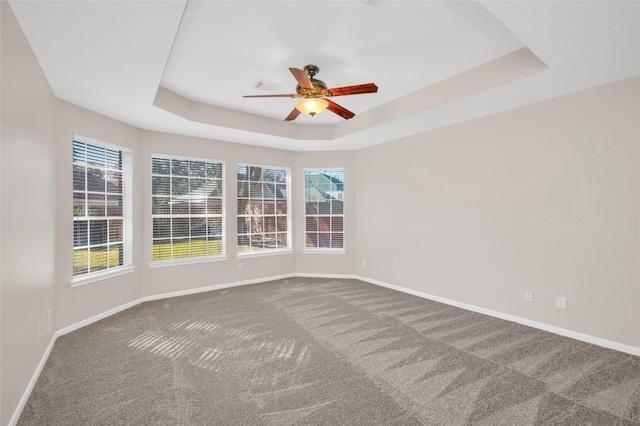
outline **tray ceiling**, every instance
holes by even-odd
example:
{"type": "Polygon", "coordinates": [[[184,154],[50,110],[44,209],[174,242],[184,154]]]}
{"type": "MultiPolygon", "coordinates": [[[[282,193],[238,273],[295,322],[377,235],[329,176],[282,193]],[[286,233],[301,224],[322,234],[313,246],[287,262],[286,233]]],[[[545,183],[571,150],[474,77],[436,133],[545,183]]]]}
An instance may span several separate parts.
{"type": "Polygon", "coordinates": [[[363,1],[203,1],[93,2],[15,1],[9,2],[38,59],[56,97],[141,128],[220,140],[294,150],[356,149],[445,126],[640,74],[640,3],[625,1],[582,2],[386,1],[375,4],[363,1]],[[375,82],[379,93],[335,98],[336,102],[357,114],[347,122],[329,111],[311,117],[302,115],[294,122],[283,121],[297,101],[290,98],[250,99],[241,95],[295,92],[295,81],[288,68],[315,64],[321,69],[317,77],[333,87],[375,82]],[[260,80],[277,86],[268,93],[253,86],[260,80]]]}

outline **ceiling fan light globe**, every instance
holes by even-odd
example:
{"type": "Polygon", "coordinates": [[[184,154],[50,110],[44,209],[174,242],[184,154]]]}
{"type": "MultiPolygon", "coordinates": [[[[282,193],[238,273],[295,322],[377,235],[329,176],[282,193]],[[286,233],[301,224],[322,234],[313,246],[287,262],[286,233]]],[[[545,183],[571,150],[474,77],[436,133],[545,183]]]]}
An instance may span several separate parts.
{"type": "Polygon", "coordinates": [[[296,109],[303,113],[308,115],[313,116],[323,111],[328,107],[329,103],[327,100],[320,98],[313,98],[311,99],[307,99],[300,102],[296,105],[296,109]]]}

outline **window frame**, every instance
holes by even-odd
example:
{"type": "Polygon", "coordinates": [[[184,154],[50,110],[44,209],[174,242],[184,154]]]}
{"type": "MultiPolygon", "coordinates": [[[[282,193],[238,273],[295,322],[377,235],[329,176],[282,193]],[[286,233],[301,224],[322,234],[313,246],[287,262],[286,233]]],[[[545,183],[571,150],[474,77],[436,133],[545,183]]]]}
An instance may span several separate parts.
{"type": "MultiPolygon", "coordinates": [[[[206,213],[196,214],[176,214],[172,213],[166,214],[154,214],[152,210],[150,215],[151,253],[149,267],[154,268],[197,263],[223,261],[228,259],[227,251],[226,212],[226,164],[224,160],[170,154],[156,153],[151,153],[150,160],[150,194],[151,208],[153,205],[153,200],[156,195],[153,191],[153,177],[169,177],[170,181],[173,176],[172,171],[169,175],[153,173],[153,160],[157,158],[160,159],[183,161],[203,162],[206,164],[220,164],[221,206],[220,214],[210,214],[206,213]],[[221,253],[209,255],[154,260],[154,242],[156,239],[154,236],[154,219],[165,218],[173,219],[172,218],[190,219],[193,217],[207,218],[220,218],[220,231],[221,253]]],[[[190,176],[174,175],[180,178],[195,179],[198,177],[190,176]]],[[[189,227],[189,239],[194,238],[189,227]]],[[[169,248],[173,251],[173,242],[169,248]]],[[[173,241],[174,237],[170,236],[169,239],[173,241]]],[[[207,231],[206,238],[209,235],[207,231]]]]}
{"type": "MultiPolygon", "coordinates": [[[[291,168],[282,166],[276,166],[243,162],[238,162],[236,165],[236,216],[237,223],[236,236],[237,258],[242,258],[255,257],[293,253],[291,198],[291,189],[292,173],[291,168]],[[241,183],[247,181],[238,179],[238,176],[240,167],[254,167],[263,168],[263,174],[265,169],[276,171],[284,171],[286,174],[285,182],[286,188],[286,233],[287,247],[265,248],[253,250],[240,250],[241,245],[238,238],[251,234],[244,233],[240,233],[241,228],[240,224],[243,219],[251,215],[240,215],[238,206],[241,199],[238,194],[241,183]]],[[[251,195],[247,199],[252,200],[251,195]]],[[[264,203],[264,197],[260,199],[264,203]]],[[[277,218],[278,214],[272,215],[277,218]]],[[[265,216],[263,211],[262,217],[265,216]]],[[[276,220],[276,228],[277,226],[277,219],[276,220]]]]}
{"type": "MultiPolygon", "coordinates": [[[[72,247],[72,276],[71,283],[72,287],[76,287],[134,271],[136,267],[133,263],[133,169],[133,149],[76,134],[74,134],[72,140],[72,194],[73,216],[72,247]],[[122,264],[117,266],[104,268],[96,271],[75,275],[75,253],[78,247],[87,249],[90,257],[90,248],[104,246],[108,248],[115,244],[109,242],[110,236],[106,236],[107,243],[91,244],[89,206],[87,202],[90,194],[104,194],[106,199],[118,193],[110,193],[107,186],[104,191],[90,191],[86,171],[89,164],[87,151],[85,151],[85,161],[81,164],[85,169],[84,189],[79,191],[75,187],[75,167],[77,163],[73,158],[76,143],[81,143],[85,145],[85,150],[88,144],[105,150],[105,167],[94,165],[90,167],[106,172],[115,170],[107,167],[107,150],[119,151],[121,158],[120,171],[121,179],[122,215],[108,215],[108,201],[105,201],[105,215],[96,220],[106,220],[108,229],[110,220],[122,220],[122,239],[121,243],[122,257],[122,264]],[[76,246],[76,229],[75,222],[86,221],[89,226],[86,237],[87,243],[76,246]],[[75,216],[75,196],[78,192],[84,194],[84,216],[75,216]]],[[[89,267],[91,258],[89,257],[89,267]]]]}
{"type": "MultiPolygon", "coordinates": [[[[336,214],[332,212],[323,215],[317,214],[307,214],[307,172],[316,172],[321,173],[342,172],[342,184],[344,185],[346,172],[344,167],[309,167],[303,169],[302,198],[303,233],[304,247],[302,251],[307,254],[345,254],[347,245],[346,236],[345,210],[346,206],[344,192],[344,186],[342,191],[342,198],[337,199],[342,202],[342,214],[336,214]],[[342,217],[342,232],[338,232],[342,234],[342,247],[313,247],[307,246],[307,217],[326,216],[330,218],[337,217],[342,217]]],[[[333,233],[330,229],[329,233],[330,237],[333,233]]]]}

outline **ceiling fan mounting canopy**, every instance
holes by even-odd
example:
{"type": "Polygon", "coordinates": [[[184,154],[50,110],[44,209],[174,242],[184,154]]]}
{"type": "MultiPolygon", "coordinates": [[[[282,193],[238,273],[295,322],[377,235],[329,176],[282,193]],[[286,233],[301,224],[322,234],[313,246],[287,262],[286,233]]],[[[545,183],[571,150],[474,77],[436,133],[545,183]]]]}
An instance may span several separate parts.
{"type": "Polygon", "coordinates": [[[306,65],[303,69],[307,74],[310,77],[308,78],[313,78],[319,71],[319,67],[318,67],[315,65],[309,64],[311,65],[306,65]]]}
{"type": "Polygon", "coordinates": [[[319,67],[311,64],[305,66],[303,70],[295,68],[288,68],[298,82],[295,94],[265,95],[247,95],[243,97],[280,97],[303,98],[305,99],[298,104],[285,119],[285,121],[290,121],[295,119],[302,112],[312,116],[324,110],[325,108],[346,119],[352,118],[355,114],[332,101],[324,98],[338,96],[358,94],[373,93],[377,92],[378,87],[373,83],[329,89],[324,81],[313,78],[319,71],[319,67]]]}

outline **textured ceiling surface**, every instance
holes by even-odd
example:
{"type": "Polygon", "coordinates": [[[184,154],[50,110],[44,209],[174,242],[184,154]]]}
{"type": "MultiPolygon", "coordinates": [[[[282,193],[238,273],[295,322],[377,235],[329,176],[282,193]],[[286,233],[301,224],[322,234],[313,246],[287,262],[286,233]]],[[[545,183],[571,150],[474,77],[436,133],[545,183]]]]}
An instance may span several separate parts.
{"type": "Polygon", "coordinates": [[[374,6],[364,1],[94,1],[90,2],[30,1],[9,2],[57,97],[140,128],[292,150],[357,149],[630,77],[640,75],[640,2],[630,1],[499,1],[383,1],[374,6]],[[317,78],[334,87],[375,82],[379,93],[338,97],[332,99],[357,115],[347,122],[328,110],[314,117],[301,115],[293,122],[282,121],[297,103],[295,98],[242,98],[246,95],[295,93],[296,81],[287,68],[302,68],[309,63],[321,68],[317,78]],[[276,86],[269,92],[254,87],[259,80],[276,86]]]}

